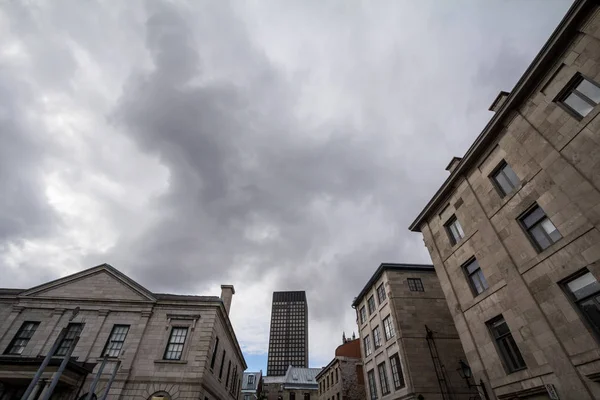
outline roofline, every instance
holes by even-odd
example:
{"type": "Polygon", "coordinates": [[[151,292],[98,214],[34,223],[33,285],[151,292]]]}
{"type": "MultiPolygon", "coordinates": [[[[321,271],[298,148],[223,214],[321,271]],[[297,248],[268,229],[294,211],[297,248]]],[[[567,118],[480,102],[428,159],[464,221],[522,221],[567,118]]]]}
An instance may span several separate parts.
{"type": "Polygon", "coordinates": [[[321,370],[315,377],[315,380],[317,380],[326,372],[327,372],[330,367],[335,364],[335,362],[339,361],[337,357],[334,357],[332,361],[330,362],[324,367],[321,370]]]}
{"type": "Polygon", "coordinates": [[[509,115],[510,111],[523,101],[546,74],[546,67],[556,61],[554,57],[563,51],[566,46],[572,39],[571,35],[586,17],[594,4],[595,0],[575,0],[557,27],[516,84],[501,107],[492,117],[488,123],[467,151],[457,166],[408,228],[414,232],[420,232],[420,226],[423,222],[449,193],[453,188],[455,183],[486,147],[495,137],[495,133],[502,128],[501,122],[509,115]]]}
{"type": "Polygon", "coordinates": [[[501,99],[508,96],[511,93],[504,91],[500,91],[500,92],[496,97],[488,109],[490,111],[494,111],[494,108],[501,99]]]}
{"type": "Polygon", "coordinates": [[[435,272],[434,266],[431,264],[417,264],[395,263],[382,263],[380,265],[356,298],[353,300],[352,307],[356,307],[361,301],[364,296],[371,286],[378,280],[382,273],[386,270],[395,270],[416,271],[431,272],[435,272]]]}

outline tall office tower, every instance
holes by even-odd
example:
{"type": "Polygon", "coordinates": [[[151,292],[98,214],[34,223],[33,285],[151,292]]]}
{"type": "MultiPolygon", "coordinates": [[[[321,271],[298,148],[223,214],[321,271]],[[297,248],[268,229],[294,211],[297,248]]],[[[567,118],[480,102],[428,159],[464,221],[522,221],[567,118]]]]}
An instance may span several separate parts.
{"type": "Polygon", "coordinates": [[[287,291],[285,292],[274,292],[273,297],[268,358],[267,376],[281,376],[285,374],[289,365],[308,368],[308,311],[305,291],[287,291]]]}

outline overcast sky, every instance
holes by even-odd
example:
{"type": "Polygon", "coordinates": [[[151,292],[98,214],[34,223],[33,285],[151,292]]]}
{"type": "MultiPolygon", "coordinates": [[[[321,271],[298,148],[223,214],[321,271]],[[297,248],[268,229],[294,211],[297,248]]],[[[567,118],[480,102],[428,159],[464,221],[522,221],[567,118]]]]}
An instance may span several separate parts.
{"type": "Polygon", "coordinates": [[[311,0],[178,1],[0,0],[0,286],[25,288],[103,263],[109,263],[153,291],[219,295],[221,283],[236,285],[231,318],[251,369],[265,369],[272,290],[307,290],[309,308],[311,367],[328,364],[344,330],[349,334],[356,329],[351,302],[381,262],[431,262],[420,236],[406,229],[449,173],[443,169],[454,155],[462,155],[492,115],[487,109],[500,90],[510,90],[568,9],[570,0],[455,1],[311,0]]]}

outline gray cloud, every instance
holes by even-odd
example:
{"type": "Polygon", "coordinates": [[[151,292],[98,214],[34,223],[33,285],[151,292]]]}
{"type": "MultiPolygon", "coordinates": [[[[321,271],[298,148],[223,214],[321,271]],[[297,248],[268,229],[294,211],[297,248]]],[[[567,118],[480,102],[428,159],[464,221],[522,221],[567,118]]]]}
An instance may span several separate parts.
{"type": "MultiPolygon", "coordinates": [[[[268,299],[244,291],[248,286],[262,291],[307,289],[312,326],[319,326],[319,338],[311,339],[319,363],[326,362],[341,331],[354,329],[350,303],[380,262],[428,262],[421,238],[405,229],[447,175],[443,168],[451,157],[463,153],[490,116],[487,108],[499,90],[510,89],[570,4],[566,1],[479,3],[400,2],[383,0],[374,8],[342,1],[322,2],[147,2],[105,3],[71,2],[69,7],[52,4],[27,9],[14,2],[1,8],[0,17],[11,22],[0,35],[0,74],[0,139],[9,146],[0,146],[0,182],[11,190],[0,201],[0,268],[19,285],[40,283],[19,271],[45,271],[44,278],[107,261],[155,291],[202,292],[225,282],[235,283],[242,299],[239,309],[260,309],[258,320],[267,329],[268,299]]],[[[243,343],[264,343],[264,330],[254,329],[242,314],[237,314],[243,343]]]]}

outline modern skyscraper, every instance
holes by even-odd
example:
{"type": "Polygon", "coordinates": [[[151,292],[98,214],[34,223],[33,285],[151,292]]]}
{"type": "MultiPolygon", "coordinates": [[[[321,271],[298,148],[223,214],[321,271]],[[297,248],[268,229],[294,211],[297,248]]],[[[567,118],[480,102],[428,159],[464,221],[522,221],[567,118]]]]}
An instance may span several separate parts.
{"type": "Polygon", "coordinates": [[[308,311],[305,291],[287,291],[285,292],[274,292],[273,297],[268,357],[267,376],[284,376],[289,366],[308,368],[308,311]]]}

